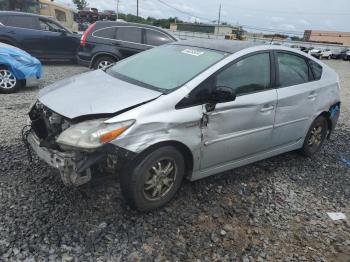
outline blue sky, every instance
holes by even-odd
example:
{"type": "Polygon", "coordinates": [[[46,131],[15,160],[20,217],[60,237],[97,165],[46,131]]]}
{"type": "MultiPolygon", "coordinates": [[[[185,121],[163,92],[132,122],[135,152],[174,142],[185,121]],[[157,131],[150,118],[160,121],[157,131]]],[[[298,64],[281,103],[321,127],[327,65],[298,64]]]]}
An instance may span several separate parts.
{"type": "MultiPolygon", "coordinates": [[[[335,0],[331,1],[323,0],[295,0],[291,1],[273,0],[185,0],[160,0],[185,13],[182,13],[163,4],[157,0],[139,0],[140,9],[139,14],[144,17],[151,16],[158,18],[166,18],[172,16],[176,16],[186,21],[196,21],[207,22],[211,20],[216,20],[218,16],[218,11],[220,3],[222,4],[222,20],[234,24],[238,23],[244,25],[255,27],[269,28],[273,30],[286,31],[303,31],[307,29],[350,31],[350,0],[335,0]]],[[[116,9],[116,4],[117,0],[87,0],[90,7],[95,7],[102,10],[107,9],[116,9]]],[[[136,0],[119,0],[120,11],[126,13],[131,13],[136,14],[136,0]]],[[[72,0],[54,0],[56,1],[71,4],[72,0]]]]}

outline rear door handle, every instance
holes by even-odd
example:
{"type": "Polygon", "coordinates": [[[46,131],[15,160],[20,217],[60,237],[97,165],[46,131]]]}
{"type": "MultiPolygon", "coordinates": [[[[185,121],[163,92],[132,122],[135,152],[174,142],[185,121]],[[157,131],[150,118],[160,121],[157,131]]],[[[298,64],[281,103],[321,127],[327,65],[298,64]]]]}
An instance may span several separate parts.
{"type": "Polygon", "coordinates": [[[113,42],[112,46],[113,45],[116,46],[120,46],[122,44],[118,42],[113,42]]]}
{"type": "Polygon", "coordinates": [[[265,112],[272,111],[274,108],[274,106],[263,106],[265,107],[261,108],[260,112],[265,112]]]}

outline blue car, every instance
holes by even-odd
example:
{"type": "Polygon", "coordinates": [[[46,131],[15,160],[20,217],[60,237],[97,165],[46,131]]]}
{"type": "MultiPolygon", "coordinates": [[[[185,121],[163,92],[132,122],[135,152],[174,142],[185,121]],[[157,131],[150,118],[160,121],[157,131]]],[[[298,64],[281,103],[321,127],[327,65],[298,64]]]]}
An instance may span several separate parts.
{"type": "Polygon", "coordinates": [[[17,92],[20,87],[31,85],[36,82],[41,78],[42,74],[42,67],[41,62],[37,59],[33,57],[26,52],[20,49],[10,45],[0,43],[0,93],[12,93],[17,92]]]}

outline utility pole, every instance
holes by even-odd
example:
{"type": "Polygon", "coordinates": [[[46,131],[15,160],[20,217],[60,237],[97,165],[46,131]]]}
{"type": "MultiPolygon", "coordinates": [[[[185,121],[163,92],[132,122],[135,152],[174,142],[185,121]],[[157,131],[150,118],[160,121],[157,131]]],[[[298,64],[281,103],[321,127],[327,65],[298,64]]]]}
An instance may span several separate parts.
{"type": "Polygon", "coordinates": [[[139,15],[139,0],[137,0],[137,18],[139,15]]]}
{"type": "Polygon", "coordinates": [[[117,4],[116,18],[117,22],[119,18],[119,0],[115,0],[117,1],[116,6],[117,4]]]}
{"type": "Polygon", "coordinates": [[[218,37],[220,29],[221,17],[221,2],[219,8],[218,23],[217,35],[218,37]]]}

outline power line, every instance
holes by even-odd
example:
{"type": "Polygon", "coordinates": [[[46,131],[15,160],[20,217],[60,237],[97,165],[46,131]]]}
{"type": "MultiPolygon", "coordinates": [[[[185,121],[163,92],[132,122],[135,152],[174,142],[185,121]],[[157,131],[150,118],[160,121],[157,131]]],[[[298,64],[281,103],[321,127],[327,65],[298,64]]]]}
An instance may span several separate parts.
{"type": "Polygon", "coordinates": [[[196,15],[186,11],[184,11],[167,3],[162,0],[155,0],[170,8],[175,10],[180,13],[193,17],[199,18],[206,21],[210,21],[211,22],[215,20],[216,19],[210,19],[196,15]]]}

